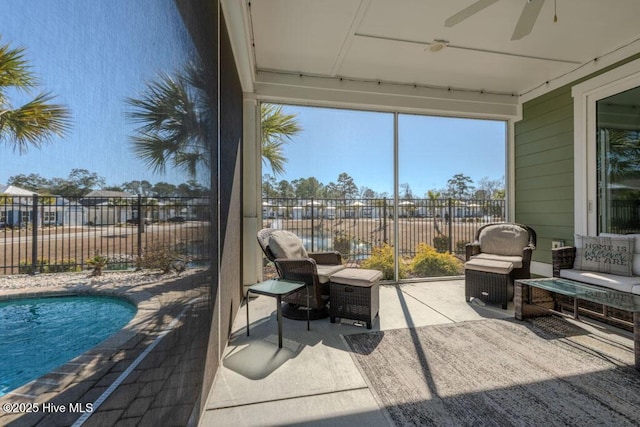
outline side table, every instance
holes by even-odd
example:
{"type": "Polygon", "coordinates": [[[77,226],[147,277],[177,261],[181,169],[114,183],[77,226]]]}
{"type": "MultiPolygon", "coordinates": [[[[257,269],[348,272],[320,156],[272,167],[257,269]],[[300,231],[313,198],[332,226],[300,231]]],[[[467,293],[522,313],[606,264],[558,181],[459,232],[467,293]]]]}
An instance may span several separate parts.
{"type": "MultiPolygon", "coordinates": [[[[249,287],[247,293],[246,299],[247,325],[247,336],[249,336],[249,292],[261,295],[264,295],[276,298],[277,302],[278,341],[279,348],[282,348],[282,308],[281,310],[282,297],[286,296],[301,289],[301,288],[306,287],[306,283],[279,279],[273,279],[258,283],[249,287]]],[[[307,330],[310,330],[310,325],[309,312],[307,309],[307,330]]],[[[309,290],[307,286],[307,306],[309,303],[309,290]]]]}

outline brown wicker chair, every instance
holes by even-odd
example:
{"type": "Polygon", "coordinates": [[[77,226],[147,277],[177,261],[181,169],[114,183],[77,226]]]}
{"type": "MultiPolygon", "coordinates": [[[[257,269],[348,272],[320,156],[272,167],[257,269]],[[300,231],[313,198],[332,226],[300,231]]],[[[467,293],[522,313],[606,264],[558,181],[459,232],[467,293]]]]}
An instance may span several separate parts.
{"type": "Polygon", "coordinates": [[[339,252],[325,252],[307,253],[300,239],[292,233],[281,230],[267,228],[259,231],[257,237],[259,243],[266,257],[274,263],[280,278],[306,283],[310,294],[309,307],[307,307],[307,291],[303,290],[292,294],[282,299],[289,305],[282,312],[285,317],[296,319],[306,319],[306,309],[310,310],[310,318],[315,319],[328,317],[327,303],[329,299],[329,276],[334,273],[345,268],[339,252]],[[285,255],[288,251],[283,249],[276,239],[285,236],[289,244],[294,247],[293,252],[300,255],[292,258],[285,255]]]}
{"type": "Polygon", "coordinates": [[[513,223],[498,223],[496,224],[488,224],[479,228],[475,234],[475,241],[466,245],[465,282],[465,298],[468,303],[472,297],[491,302],[500,302],[503,309],[507,308],[509,301],[513,299],[514,289],[514,279],[530,278],[530,267],[532,252],[535,248],[537,236],[534,230],[529,226],[513,223]]]}

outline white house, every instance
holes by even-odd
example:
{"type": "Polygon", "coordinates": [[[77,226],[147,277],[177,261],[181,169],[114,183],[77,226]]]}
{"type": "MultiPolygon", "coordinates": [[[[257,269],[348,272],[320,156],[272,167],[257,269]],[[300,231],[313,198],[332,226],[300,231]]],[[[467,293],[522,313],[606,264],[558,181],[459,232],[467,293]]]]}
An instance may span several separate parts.
{"type": "Polygon", "coordinates": [[[33,221],[32,209],[31,206],[33,202],[33,196],[37,194],[31,191],[12,185],[0,185],[0,226],[20,226],[25,225],[33,221]]]}

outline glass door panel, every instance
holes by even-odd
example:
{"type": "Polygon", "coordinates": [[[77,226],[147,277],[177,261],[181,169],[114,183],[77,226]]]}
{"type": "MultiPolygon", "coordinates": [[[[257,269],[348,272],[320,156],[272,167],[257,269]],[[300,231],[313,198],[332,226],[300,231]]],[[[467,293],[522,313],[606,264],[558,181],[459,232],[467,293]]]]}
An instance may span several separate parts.
{"type": "MultiPolygon", "coordinates": [[[[289,116],[300,130],[288,136],[281,134],[273,136],[271,148],[276,147],[284,160],[282,170],[278,171],[270,160],[269,142],[263,140],[263,174],[262,178],[263,226],[288,230],[299,236],[308,251],[339,251],[348,266],[378,268],[385,271],[385,279],[393,279],[393,261],[380,254],[388,252],[393,244],[393,178],[394,114],[388,113],[287,105],[263,104],[263,125],[272,121],[268,117],[279,110],[278,116],[289,116]]],[[[269,269],[268,264],[264,274],[268,277],[269,269]]]]}
{"type": "Polygon", "coordinates": [[[435,277],[461,275],[465,252],[465,245],[474,239],[475,231],[484,223],[505,221],[505,176],[506,122],[500,121],[399,114],[398,129],[398,244],[401,265],[404,265],[403,275],[407,278],[435,277]]]}
{"type": "Polygon", "coordinates": [[[600,100],[596,104],[597,118],[596,159],[598,207],[598,232],[623,233],[640,233],[640,88],[635,88],[600,100]]]}

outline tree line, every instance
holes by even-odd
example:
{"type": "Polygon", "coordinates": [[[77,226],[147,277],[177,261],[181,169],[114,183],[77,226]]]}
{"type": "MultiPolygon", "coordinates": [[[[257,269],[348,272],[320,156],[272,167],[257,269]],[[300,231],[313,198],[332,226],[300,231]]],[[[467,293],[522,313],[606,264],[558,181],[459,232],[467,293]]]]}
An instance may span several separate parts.
{"type": "MultiPolygon", "coordinates": [[[[262,181],[262,197],[267,198],[297,198],[306,199],[315,198],[338,199],[363,199],[392,198],[392,194],[385,192],[377,192],[366,186],[358,186],[348,173],[342,171],[336,180],[324,185],[316,177],[301,178],[290,181],[284,179],[279,181],[273,175],[265,174],[262,181]]],[[[409,183],[400,184],[399,194],[400,198],[406,199],[429,198],[427,199],[450,198],[505,199],[504,178],[498,179],[482,178],[476,183],[469,177],[459,172],[448,180],[445,188],[428,190],[424,195],[418,195],[413,192],[409,183]]]]}
{"type": "Polygon", "coordinates": [[[176,185],[165,182],[158,182],[154,184],[146,180],[124,182],[118,185],[107,185],[105,178],[85,169],[72,169],[66,178],[56,177],[49,179],[37,174],[22,174],[11,176],[7,182],[8,185],[13,185],[43,195],[61,196],[70,199],[78,199],[83,197],[93,190],[105,190],[125,192],[146,197],[197,197],[209,195],[209,189],[203,186],[193,179],[184,183],[176,185]]]}

